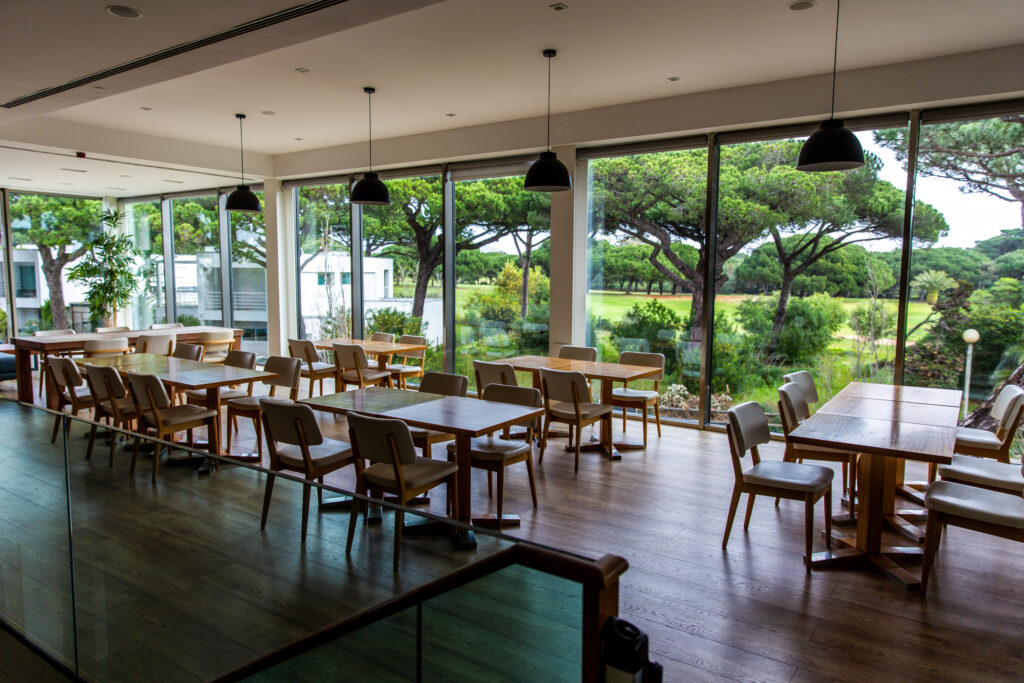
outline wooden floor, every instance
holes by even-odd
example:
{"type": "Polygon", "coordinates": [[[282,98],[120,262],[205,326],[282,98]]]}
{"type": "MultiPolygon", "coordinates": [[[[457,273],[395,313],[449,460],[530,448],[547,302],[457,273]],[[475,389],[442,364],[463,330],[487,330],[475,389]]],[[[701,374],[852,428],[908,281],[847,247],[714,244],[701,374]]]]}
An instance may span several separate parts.
{"type": "MultiPolygon", "coordinates": [[[[802,504],[758,499],[748,534],[737,524],[726,552],[720,546],[733,478],[724,434],[669,427],[659,439],[652,429],[649,449],[627,452],[614,464],[595,454],[583,454],[579,473],[573,473],[572,457],[554,441],[537,473],[539,509],[532,509],[523,466],[512,467],[507,477],[505,511],[521,515],[522,527],[506,530],[507,534],[592,557],[608,552],[625,556],[631,566],[621,581],[620,614],[648,633],[653,657],[665,665],[666,680],[790,681],[795,680],[1023,680],[1024,668],[1024,545],[954,528],[944,538],[926,600],[869,571],[818,571],[808,576],[803,569],[802,504]]],[[[338,585],[371,571],[380,594],[405,589],[460,561],[471,561],[486,549],[453,558],[439,539],[419,538],[405,544],[401,577],[390,574],[390,530],[364,532],[351,561],[344,560],[343,541],[347,516],[335,513],[311,514],[311,542],[299,549],[297,495],[276,497],[265,536],[253,529],[263,483],[239,468],[224,468],[205,480],[182,468],[162,468],[160,484],[151,487],[147,461],[132,479],[126,475],[124,454],[112,473],[101,454],[85,466],[90,486],[109,487],[156,500],[172,489],[195,506],[180,513],[208,515],[215,520],[198,539],[194,556],[164,558],[180,570],[180,584],[166,587],[176,608],[217,629],[234,615],[203,609],[206,592],[229,593],[248,605],[264,597],[272,601],[278,618],[259,632],[237,634],[231,646],[264,650],[275,629],[291,633],[310,627],[328,606],[358,604],[361,598],[340,594],[338,585]],[[309,616],[292,608],[314,596],[329,602],[309,616]],[[298,589],[275,583],[274,575],[306,582],[298,589]]],[[[129,535],[123,538],[82,540],[104,548],[103,561],[125,561],[129,539],[157,552],[164,534],[181,533],[172,514],[157,518],[106,508],[92,512],[95,525],[129,535]]],[[[200,678],[224,655],[225,645],[195,633],[185,633],[152,656],[172,657],[183,649],[206,663],[200,678]]],[[[134,613],[130,593],[120,607],[126,635],[154,626],[149,615],[134,613]]],[[[473,511],[493,511],[483,473],[473,473],[473,511]]],[[[126,673],[116,668],[138,653],[109,642],[109,679],[126,673]]],[[[345,421],[327,416],[320,420],[325,435],[345,438],[345,421]]],[[[234,450],[253,450],[253,432],[244,422],[234,450]]],[[[353,480],[347,467],[329,482],[348,488],[353,480]]],[[[781,458],[781,444],[771,444],[762,455],[781,458]]],[[[909,479],[923,478],[924,468],[910,465],[909,479]]],[[[640,438],[639,423],[630,422],[630,437],[640,438]]],[[[443,494],[431,503],[436,512],[444,510],[443,494]]],[[[13,394],[12,382],[0,386],[13,394]]]]}

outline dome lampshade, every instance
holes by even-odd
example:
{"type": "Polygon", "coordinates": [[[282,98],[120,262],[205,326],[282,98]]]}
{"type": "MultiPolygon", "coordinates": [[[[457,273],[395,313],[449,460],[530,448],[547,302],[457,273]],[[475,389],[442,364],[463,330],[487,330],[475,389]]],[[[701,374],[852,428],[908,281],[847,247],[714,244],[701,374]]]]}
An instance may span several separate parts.
{"type": "Polygon", "coordinates": [[[378,174],[373,172],[367,172],[352,188],[350,195],[350,201],[354,204],[377,205],[386,205],[391,203],[388,189],[384,182],[380,180],[378,174]]]}
{"type": "Polygon", "coordinates": [[[570,191],[572,187],[569,171],[553,152],[546,151],[541,153],[538,160],[531,165],[526,174],[524,185],[524,189],[532,191],[547,192],[570,191]]]}
{"type": "Polygon", "coordinates": [[[863,166],[865,162],[862,146],[856,136],[844,126],[842,120],[830,119],[821,123],[818,129],[805,142],[798,157],[797,170],[809,172],[821,172],[847,170],[863,166]]]}

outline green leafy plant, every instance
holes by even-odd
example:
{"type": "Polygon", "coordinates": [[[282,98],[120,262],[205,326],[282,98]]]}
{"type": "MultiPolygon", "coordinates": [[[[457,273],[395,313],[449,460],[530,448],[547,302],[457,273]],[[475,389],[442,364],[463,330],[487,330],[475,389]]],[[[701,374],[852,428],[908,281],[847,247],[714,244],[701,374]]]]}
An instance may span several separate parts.
{"type": "Polygon", "coordinates": [[[179,314],[176,321],[186,327],[199,326],[202,324],[198,317],[188,314],[179,314]]]}
{"type": "Polygon", "coordinates": [[[86,286],[91,315],[94,320],[102,320],[106,326],[115,325],[118,310],[128,305],[136,288],[134,257],[139,255],[131,239],[114,231],[119,227],[124,218],[124,213],[114,210],[106,210],[100,216],[100,221],[108,228],[89,240],[89,248],[78,263],[69,270],[68,279],[86,286]]]}
{"type": "MultiPolygon", "coordinates": [[[[847,319],[840,301],[826,294],[816,294],[811,296],[794,298],[788,304],[787,315],[782,328],[774,338],[775,360],[793,364],[809,362],[824,351],[847,319]]],[[[739,306],[737,317],[747,334],[753,350],[771,347],[773,322],[777,306],[777,296],[756,299],[745,299],[739,306]]]]}
{"type": "Polygon", "coordinates": [[[923,297],[927,303],[934,306],[937,301],[939,293],[956,287],[956,281],[943,271],[939,270],[927,270],[916,277],[911,283],[912,286],[917,287],[922,291],[923,297]]]}
{"type": "Polygon", "coordinates": [[[367,335],[376,332],[386,332],[398,336],[406,334],[413,335],[422,335],[425,331],[425,326],[420,318],[392,307],[371,310],[366,325],[367,335]]]}

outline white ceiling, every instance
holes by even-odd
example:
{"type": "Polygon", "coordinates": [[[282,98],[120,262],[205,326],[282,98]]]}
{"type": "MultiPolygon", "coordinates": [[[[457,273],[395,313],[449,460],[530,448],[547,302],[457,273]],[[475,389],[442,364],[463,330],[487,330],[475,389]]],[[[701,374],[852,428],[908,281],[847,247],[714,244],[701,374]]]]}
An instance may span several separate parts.
{"type": "MultiPolygon", "coordinates": [[[[213,59],[211,68],[110,95],[93,90],[87,102],[47,113],[50,118],[229,148],[237,144],[236,112],[246,112],[246,150],[273,155],[362,141],[367,136],[364,85],[374,85],[374,138],[390,138],[543,115],[545,106],[546,66],[540,50],[554,46],[552,108],[557,113],[818,74],[831,70],[835,1],[821,0],[810,10],[794,13],[786,0],[567,0],[564,12],[550,9],[551,0],[448,0],[301,42],[291,35],[291,45],[227,63],[213,59]]],[[[144,19],[111,24],[93,17],[62,30],[46,24],[0,28],[0,59],[16,48],[28,69],[5,69],[0,96],[17,96],[109,65],[113,57],[122,62],[293,4],[298,0],[131,1],[146,13],[144,19]],[[93,45],[102,46],[102,57],[93,54],[93,45]]],[[[1020,0],[848,0],[842,6],[839,51],[840,71],[1021,43],[1024,35],[1024,3],[1020,0]]],[[[54,0],[54,21],[62,14],[102,14],[103,1],[54,0]]],[[[9,168],[4,151],[0,148],[0,163],[9,168]]]]}

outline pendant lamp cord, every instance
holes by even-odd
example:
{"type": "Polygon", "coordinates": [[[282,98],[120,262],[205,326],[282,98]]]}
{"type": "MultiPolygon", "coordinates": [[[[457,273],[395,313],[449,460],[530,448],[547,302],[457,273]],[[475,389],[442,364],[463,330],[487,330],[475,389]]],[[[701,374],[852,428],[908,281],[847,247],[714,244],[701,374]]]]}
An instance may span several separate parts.
{"type": "Polygon", "coordinates": [[[243,130],[243,126],[242,122],[244,117],[238,117],[240,129],[240,150],[241,184],[244,185],[245,183],[244,168],[244,151],[243,130]]]}
{"type": "Polygon", "coordinates": [[[550,118],[551,86],[551,63],[552,57],[548,56],[548,75],[547,98],[547,150],[551,152],[550,137],[550,118]]]}
{"type": "Polygon", "coordinates": [[[837,66],[838,37],[839,27],[839,17],[841,0],[837,0],[837,6],[835,28],[834,53],[832,89],[830,120],[834,119],[836,78],[837,66]]]}
{"type": "Polygon", "coordinates": [[[372,93],[367,93],[368,97],[368,121],[369,137],[368,135],[369,143],[369,172],[372,172],[372,93]]]}

